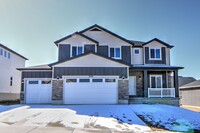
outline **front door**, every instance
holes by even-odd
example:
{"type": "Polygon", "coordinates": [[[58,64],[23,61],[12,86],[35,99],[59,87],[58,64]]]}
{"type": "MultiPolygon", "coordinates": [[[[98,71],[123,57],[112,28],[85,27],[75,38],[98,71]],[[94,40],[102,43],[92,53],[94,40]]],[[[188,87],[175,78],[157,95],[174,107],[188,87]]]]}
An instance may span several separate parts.
{"type": "Polygon", "coordinates": [[[136,76],[129,76],[129,95],[136,95],[136,76]]]}

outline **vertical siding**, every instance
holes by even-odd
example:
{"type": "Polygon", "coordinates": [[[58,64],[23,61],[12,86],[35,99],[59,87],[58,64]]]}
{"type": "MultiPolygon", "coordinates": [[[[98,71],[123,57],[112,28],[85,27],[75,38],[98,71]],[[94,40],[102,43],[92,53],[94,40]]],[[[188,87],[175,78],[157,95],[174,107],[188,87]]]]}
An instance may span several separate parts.
{"type": "Polygon", "coordinates": [[[70,58],[70,44],[59,44],[59,48],[58,59],[60,61],[62,61],[70,58]]]}
{"type": "Polygon", "coordinates": [[[86,44],[85,46],[84,44],[84,53],[93,52],[95,52],[95,45],[86,44]]]}
{"type": "Polygon", "coordinates": [[[131,47],[129,46],[122,46],[122,60],[127,63],[131,64],[131,47]]]}
{"type": "Polygon", "coordinates": [[[108,57],[108,46],[97,46],[97,53],[100,55],[108,57]]]}
{"type": "Polygon", "coordinates": [[[123,77],[127,78],[128,77],[127,73],[127,69],[129,68],[123,67],[66,67],[68,68],[64,67],[55,67],[54,70],[54,78],[70,75],[75,75],[73,76],[80,75],[87,75],[85,76],[92,75],[100,75],[98,76],[106,75],[123,77]]]}

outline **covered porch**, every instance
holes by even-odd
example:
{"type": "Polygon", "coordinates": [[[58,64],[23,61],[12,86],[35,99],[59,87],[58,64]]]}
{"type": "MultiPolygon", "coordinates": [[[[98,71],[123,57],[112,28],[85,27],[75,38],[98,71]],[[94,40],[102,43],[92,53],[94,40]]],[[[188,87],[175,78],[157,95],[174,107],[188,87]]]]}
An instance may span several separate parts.
{"type": "MultiPolygon", "coordinates": [[[[129,76],[135,76],[136,78],[136,83],[135,87],[136,91],[135,95],[130,95],[129,98],[131,103],[132,103],[134,99],[135,101],[142,100],[142,98],[144,102],[152,103],[148,101],[151,100],[152,100],[156,102],[157,103],[174,99],[175,101],[179,100],[178,78],[178,70],[182,68],[182,67],[163,66],[157,67],[159,66],[147,66],[143,65],[142,67],[140,66],[135,66],[129,69],[129,76]],[[163,100],[158,100],[161,99],[163,100]]],[[[131,88],[129,87],[129,89],[133,89],[131,88]]]]}

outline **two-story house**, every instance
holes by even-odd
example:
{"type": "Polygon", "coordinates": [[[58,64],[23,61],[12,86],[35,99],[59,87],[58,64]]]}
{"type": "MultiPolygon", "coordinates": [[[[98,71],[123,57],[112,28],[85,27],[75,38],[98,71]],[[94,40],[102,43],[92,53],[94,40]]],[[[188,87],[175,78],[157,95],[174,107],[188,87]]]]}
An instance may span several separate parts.
{"type": "Polygon", "coordinates": [[[178,70],[183,68],[170,65],[170,49],[174,47],[158,39],[153,39],[147,42],[141,42],[128,40],[98,25],[94,25],[79,32],[74,33],[56,41],[55,43],[58,48],[58,61],[50,64],[23,68],[19,68],[22,72],[22,90],[21,101],[25,103],[41,103],[64,104],[105,104],[138,103],[164,103],[168,104],[179,105],[178,78],[178,70]]]}
{"type": "Polygon", "coordinates": [[[21,72],[16,69],[17,68],[21,67],[25,67],[25,61],[28,59],[23,56],[12,50],[4,45],[0,44],[0,101],[9,101],[18,100],[20,99],[21,85],[21,72]]]}

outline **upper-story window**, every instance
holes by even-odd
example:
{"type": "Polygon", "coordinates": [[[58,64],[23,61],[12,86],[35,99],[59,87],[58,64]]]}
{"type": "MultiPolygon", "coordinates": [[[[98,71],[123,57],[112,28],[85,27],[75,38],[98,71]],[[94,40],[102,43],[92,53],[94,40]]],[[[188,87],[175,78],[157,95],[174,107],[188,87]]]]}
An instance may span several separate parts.
{"type": "Polygon", "coordinates": [[[140,49],[136,48],[134,50],[134,55],[139,55],[140,53],[140,49]]]}
{"type": "Polygon", "coordinates": [[[8,59],[10,59],[10,56],[11,58],[9,51],[8,53],[8,59]]]}
{"type": "Polygon", "coordinates": [[[3,53],[3,49],[0,49],[0,54],[2,57],[3,53]]]}
{"type": "Polygon", "coordinates": [[[155,60],[160,60],[161,58],[161,49],[157,48],[150,48],[150,59],[155,60]]]}
{"type": "Polygon", "coordinates": [[[117,59],[121,59],[121,48],[119,47],[111,47],[110,50],[110,57],[113,58],[117,59]]]}
{"type": "Polygon", "coordinates": [[[72,57],[79,55],[83,53],[83,47],[81,46],[72,46],[72,57]]]}
{"type": "Polygon", "coordinates": [[[4,57],[7,57],[7,51],[4,51],[4,57]]]}

